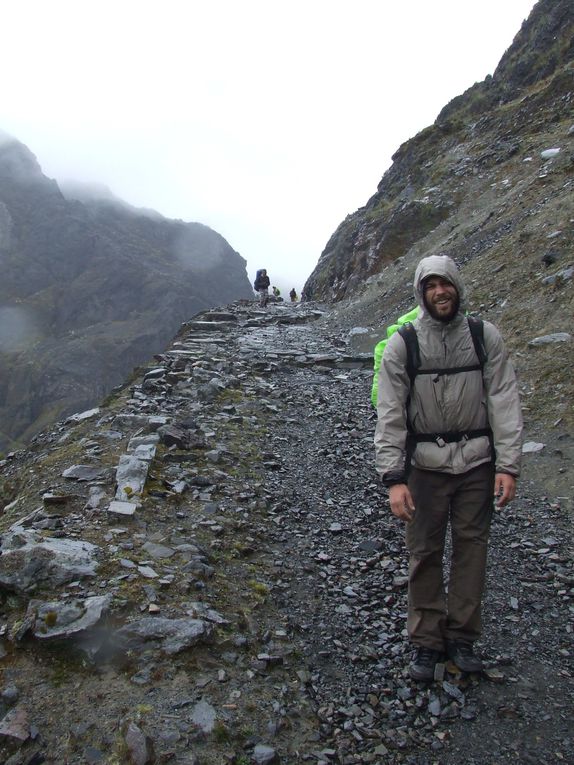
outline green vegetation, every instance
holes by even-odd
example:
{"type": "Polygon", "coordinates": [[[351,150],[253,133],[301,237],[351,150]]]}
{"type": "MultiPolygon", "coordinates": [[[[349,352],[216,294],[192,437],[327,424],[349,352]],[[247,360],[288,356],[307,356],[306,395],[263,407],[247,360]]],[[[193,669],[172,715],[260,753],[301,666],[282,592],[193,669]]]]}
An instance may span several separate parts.
{"type": "Polygon", "coordinates": [[[214,738],[219,744],[228,743],[232,737],[229,730],[223,722],[219,720],[217,720],[214,725],[213,729],[212,734],[214,738]]]}
{"type": "Polygon", "coordinates": [[[269,594],[269,587],[265,584],[261,582],[254,580],[249,580],[247,584],[251,589],[255,593],[264,597],[269,594]]]}

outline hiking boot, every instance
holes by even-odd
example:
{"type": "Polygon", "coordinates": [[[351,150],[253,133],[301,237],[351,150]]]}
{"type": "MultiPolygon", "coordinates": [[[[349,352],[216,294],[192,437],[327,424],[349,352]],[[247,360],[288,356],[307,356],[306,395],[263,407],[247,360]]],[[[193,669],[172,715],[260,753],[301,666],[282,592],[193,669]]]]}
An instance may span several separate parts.
{"type": "Polygon", "coordinates": [[[483,663],[474,653],[472,643],[460,641],[447,641],[447,657],[463,672],[479,672],[483,670],[483,663]]]}
{"type": "Polygon", "coordinates": [[[411,678],[417,681],[428,682],[434,680],[435,667],[441,656],[441,652],[437,650],[429,648],[425,646],[418,646],[415,655],[409,666],[409,674],[411,678]]]}

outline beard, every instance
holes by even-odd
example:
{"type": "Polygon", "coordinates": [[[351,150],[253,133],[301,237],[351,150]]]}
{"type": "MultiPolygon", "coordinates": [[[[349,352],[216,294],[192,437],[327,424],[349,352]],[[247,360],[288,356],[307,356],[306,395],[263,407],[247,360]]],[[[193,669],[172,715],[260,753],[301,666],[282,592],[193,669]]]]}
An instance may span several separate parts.
{"type": "Polygon", "coordinates": [[[445,312],[441,312],[437,306],[428,301],[424,297],[424,307],[432,318],[443,323],[449,323],[457,314],[460,307],[460,299],[457,293],[456,296],[453,296],[450,303],[448,304],[449,310],[445,312]]]}

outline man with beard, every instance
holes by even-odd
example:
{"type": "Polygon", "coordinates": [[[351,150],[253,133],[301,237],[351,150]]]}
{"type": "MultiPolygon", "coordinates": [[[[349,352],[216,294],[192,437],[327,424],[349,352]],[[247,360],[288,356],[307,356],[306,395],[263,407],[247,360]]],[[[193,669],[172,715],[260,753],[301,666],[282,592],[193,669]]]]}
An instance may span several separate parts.
{"type": "Polygon", "coordinates": [[[378,378],[377,426],[375,435],[376,467],[389,493],[391,512],[406,523],[406,541],[409,553],[409,581],[407,631],[416,651],[409,667],[410,676],[417,681],[433,680],[436,663],[446,654],[463,672],[479,672],[483,666],[472,647],[481,634],[481,605],[484,586],[487,549],[494,495],[500,508],[513,499],[520,466],[522,421],[516,377],[498,330],[492,324],[464,316],[465,287],[454,262],[446,256],[432,256],[422,259],[415,272],[414,293],[421,310],[414,322],[391,336],[384,352],[378,378]],[[443,557],[447,527],[450,521],[452,545],[447,595],[443,575],[443,557]]]}

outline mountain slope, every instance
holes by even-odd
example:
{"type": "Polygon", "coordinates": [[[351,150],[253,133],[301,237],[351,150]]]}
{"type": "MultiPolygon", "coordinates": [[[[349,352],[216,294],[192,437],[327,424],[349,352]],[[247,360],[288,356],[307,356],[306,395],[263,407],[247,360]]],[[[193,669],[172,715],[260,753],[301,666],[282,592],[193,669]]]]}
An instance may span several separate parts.
{"type": "Polygon", "coordinates": [[[201,310],[252,295],[243,258],[218,234],[204,225],[169,220],[149,211],[140,211],[104,193],[80,195],[77,189],[68,189],[66,199],[55,182],[45,177],[32,153],[19,142],[5,137],[0,143],[0,261],[3,279],[0,283],[0,450],[13,448],[56,419],[95,404],[113,386],[123,381],[133,366],[163,348],[185,319],[201,310]]]}
{"type": "MultiPolygon", "coordinates": [[[[498,171],[524,179],[528,177],[521,164],[530,153],[548,148],[548,140],[563,141],[562,176],[546,177],[545,185],[558,186],[569,165],[564,156],[572,142],[567,130],[572,126],[572,100],[574,44],[574,6],[567,0],[540,0],[502,59],[493,76],[473,86],[443,109],[434,124],[403,144],[393,156],[393,164],[383,177],[376,193],[365,206],[346,218],[332,235],[304,289],[307,299],[339,300],[353,293],[368,278],[402,255],[440,224],[454,216],[466,200],[489,196],[498,171]]],[[[533,180],[542,163],[538,161],[529,166],[533,180]]],[[[464,253],[464,243],[453,238],[452,244],[464,253]]]]}

